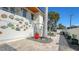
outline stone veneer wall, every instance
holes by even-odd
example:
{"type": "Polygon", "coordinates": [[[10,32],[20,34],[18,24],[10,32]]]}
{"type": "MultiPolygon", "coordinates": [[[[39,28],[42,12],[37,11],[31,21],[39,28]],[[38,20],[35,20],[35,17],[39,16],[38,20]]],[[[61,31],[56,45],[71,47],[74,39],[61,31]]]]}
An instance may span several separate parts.
{"type": "Polygon", "coordinates": [[[29,21],[29,19],[16,15],[13,14],[2,10],[0,10],[0,40],[9,40],[21,37],[26,37],[24,38],[31,37],[33,36],[33,28],[29,21]]]}

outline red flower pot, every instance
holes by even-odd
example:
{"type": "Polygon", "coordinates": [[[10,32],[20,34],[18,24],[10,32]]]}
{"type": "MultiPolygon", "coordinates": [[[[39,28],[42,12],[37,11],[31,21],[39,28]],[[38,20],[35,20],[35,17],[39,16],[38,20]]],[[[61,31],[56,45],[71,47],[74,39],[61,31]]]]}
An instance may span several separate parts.
{"type": "Polygon", "coordinates": [[[34,36],[35,40],[39,39],[40,37],[38,33],[37,32],[34,36]]]}

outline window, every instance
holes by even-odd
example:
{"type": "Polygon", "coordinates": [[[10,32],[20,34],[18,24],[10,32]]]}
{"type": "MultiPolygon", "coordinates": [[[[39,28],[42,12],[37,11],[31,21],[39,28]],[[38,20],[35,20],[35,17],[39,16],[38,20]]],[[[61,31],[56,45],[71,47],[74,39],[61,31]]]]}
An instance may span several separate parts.
{"type": "Polygon", "coordinates": [[[23,10],[23,17],[26,17],[26,12],[27,12],[24,8],[23,10]]]}
{"type": "Polygon", "coordinates": [[[10,12],[14,14],[15,14],[15,8],[14,7],[10,7],[10,12]]]}
{"type": "Polygon", "coordinates": [[[8,7],[3,7],[2,10],[7,11],[9,11],[8,7]]]}
{"type": "Polygon", "coordinates": [[[21,16],[22,16],[22,9],[20,7],[16,7],[15,10],[15,14],[21,16]]]}
{"type": "Polygon", "coordinates": [[[31,14],[31,19],[34,20],[34,14],[31,14]]]}

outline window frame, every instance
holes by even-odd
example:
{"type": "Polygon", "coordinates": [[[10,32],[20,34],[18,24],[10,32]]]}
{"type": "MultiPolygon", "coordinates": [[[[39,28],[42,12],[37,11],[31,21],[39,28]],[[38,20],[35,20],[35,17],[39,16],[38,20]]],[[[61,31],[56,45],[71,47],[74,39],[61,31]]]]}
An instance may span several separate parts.
{"type": "Polygon", "coordinates": [[[31,19],[34,20],[34,14],[31,13],[31,19]]]}
{"type": "Polygon", "coordinates": [[[2,11],[3,10],[8,12],[9,11],[9,7],[2,7],[2,11]],[[5,9],[6,8],[8,9],[5,9]]]}
{"type": "Polygon", "coordinates": [[[10,13],[16,14],[15,13],[15,7],[10,7],[10,13]],[[13,9],[14,9],[14,10],[13,11],[13,9]]]}
{"type": "Polygon", "coordinates": [[[26,11],[23,7],[22,10],[22,14],[23,12],[22,16],[26,18],[27,16],[27,9],[26,11]]]}

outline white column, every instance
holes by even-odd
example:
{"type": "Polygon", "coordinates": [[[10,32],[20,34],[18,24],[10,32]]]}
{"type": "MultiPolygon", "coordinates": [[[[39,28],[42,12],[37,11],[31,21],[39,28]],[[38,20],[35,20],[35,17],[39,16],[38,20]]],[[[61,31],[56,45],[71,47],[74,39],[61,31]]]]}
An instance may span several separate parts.
{"type": "Polygon", "coordinates": [[[47,26],[48,18],[48,7],[46,7],[45,12],[44,20],[43,23],[44,21],[43,26],[43,37],[46,37],[47,36],[47,32],[48,24],[47,26]]]}

